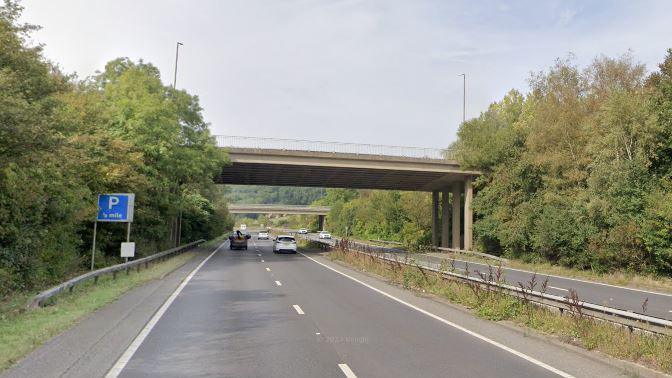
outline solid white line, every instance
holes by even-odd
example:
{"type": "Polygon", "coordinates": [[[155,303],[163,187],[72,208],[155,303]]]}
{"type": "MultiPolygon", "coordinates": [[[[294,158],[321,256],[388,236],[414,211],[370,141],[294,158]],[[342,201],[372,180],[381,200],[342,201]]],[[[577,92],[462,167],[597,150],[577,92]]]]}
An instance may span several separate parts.
{"type": "Polygon", "coordinates": [[[282,283],[281,282],[276,280],[275,283],[277,286],[282,286],[282,283]]]}
{"type": "Polygon", "coordinates": [[[131,359],[137,350],[170,306],[188,283],[201,268],[217,251],[223,247],[226,242],[225,241],[198,265],[182,282],[171,295],[163,304],[136,337],[110,370],[109,370],[105,378],[116,378],[131,359]]]}
{"type": "Polygon", "coordinates": [[[271,271],[271,269],[267,267],[264,269],[269,272],[271,271]]]}
{"type": "Polygon", "coordinates": [[[347,364],[338,364],[339,367],[347,378],[357,378],[357,377],[347,364]]]}
{"type": "Polygon", "coordinates": [[[296,311],[297,313],[301,315],[305,314],[304,312],[299,305],[293,305],[293,307],[296,311]]]}
{"type": "Polygon", "coordinates": [[[567,289],[551,286],[549,284],[548,288],[564,291],[568,292],[569,290],[567,289]]]}
{"type": "Polygon", "coordinates": [[[567,378],[574,378],[573,376],[523,353],[513,349],[459,325],[409,303],[390,294],[361,281],[347,274],[314,259],[302,253],[299,254],[322,266],[352,280],[368,288],[393,300],[428,316],[445,324],[450,326],[499,348],[517,356],[525,360],[552,372],[560,376],[567,378]]]}

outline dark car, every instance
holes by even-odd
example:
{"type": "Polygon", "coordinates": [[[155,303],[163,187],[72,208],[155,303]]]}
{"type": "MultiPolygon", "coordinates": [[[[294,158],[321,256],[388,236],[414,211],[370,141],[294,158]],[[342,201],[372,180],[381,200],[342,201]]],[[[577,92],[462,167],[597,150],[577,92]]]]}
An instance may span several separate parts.
{"type": "Polygon", "coordinates": [[[230,250],[237,249],[242,249],[247,250],[248,241],[251,237],[248,232],[242,231],[237,231],[229,236],[230,244],[230,250]]]}

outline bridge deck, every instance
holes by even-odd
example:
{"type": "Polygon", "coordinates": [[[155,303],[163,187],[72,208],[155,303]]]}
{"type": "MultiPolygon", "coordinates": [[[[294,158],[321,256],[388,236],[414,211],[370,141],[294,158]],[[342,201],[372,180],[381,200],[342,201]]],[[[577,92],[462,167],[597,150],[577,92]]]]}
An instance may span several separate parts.
{"type": "Polygon", "coordinates": [[[389,189],[413,191],[428,191],[439,190],[456,182],[461,182],[480,173],[461,170],[458,163],[453,160],[362,154],[321,152],[250,148],[227,148],[232,165],[224,168],[216,182],[224,184],[292,186],[369,189],[389,189]]]}

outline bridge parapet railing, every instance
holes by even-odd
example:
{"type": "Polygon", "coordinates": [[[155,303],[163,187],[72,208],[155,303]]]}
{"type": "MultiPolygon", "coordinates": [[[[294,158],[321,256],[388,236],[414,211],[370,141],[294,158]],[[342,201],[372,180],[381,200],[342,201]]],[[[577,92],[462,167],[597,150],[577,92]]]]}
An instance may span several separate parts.
{"type": "Polygon", "coordinates": [[[428,159],[449,160],[454,160],[454,151],[447,149],[396,146],[334,142],[287,139],[255,137],[215,135],[218,147],[261,149],[268,149],[290,151],[298,151],[355,154],[387,156],[428,159]]]}

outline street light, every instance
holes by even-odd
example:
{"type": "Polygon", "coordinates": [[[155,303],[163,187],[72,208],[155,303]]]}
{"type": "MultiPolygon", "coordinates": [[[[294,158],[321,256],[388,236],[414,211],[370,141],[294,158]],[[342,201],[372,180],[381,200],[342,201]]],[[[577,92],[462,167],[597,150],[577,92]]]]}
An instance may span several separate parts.
{"type": "Polygon", "coordinates": [[[463,124],[466,120],[466,74],[463,73],[457,76],[463,76],[463,124]]]}
{"type": "Polygon", "coordinates": [[[177,42],[176,49],[175,70],[174,68],[174,78],[173,89],[177,88],[176,87],[176,83],[177,71],[179,52],[179,47],[184,44],[180,42],[177,42]]]}

